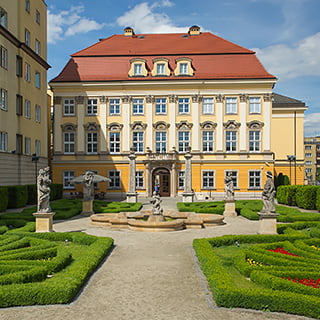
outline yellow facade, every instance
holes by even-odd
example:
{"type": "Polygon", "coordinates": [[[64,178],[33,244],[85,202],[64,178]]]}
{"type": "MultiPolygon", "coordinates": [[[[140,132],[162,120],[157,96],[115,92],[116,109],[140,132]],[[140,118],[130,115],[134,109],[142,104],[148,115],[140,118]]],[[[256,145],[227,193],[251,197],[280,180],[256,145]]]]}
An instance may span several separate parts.
{"type": "Polygon", "coordinates": [[[0,67],[0,86],[2,97],[6,96],[2,103],[0,110],[0,131],[3,138],[0,153],[0,185],[26,184],[35,182],[35,168],[46,166],[48,162],[48,137],[47,78],[46,73],[49,66],[46,61],[47,55],[47,20],[47,7],[43,0],[25,1],[18,1],[2,0],[0,6],[7,18],[7,22],[1,25],[0,46],[6,53],[7,65],[0,67]],[[36,164],[32,162],[32,156],[35,152],[39,158],[36,164]]]}

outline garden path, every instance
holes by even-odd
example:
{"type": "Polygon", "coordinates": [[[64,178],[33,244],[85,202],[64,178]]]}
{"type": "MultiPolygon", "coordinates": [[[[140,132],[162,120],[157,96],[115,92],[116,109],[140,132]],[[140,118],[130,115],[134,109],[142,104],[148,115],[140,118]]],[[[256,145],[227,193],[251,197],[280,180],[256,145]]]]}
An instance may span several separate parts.
{"type": "MultiPolygon", "coordinates": [[[[216,308],[207,287],[206,282],[199,268],[192,249],[192,241],[196,238],[221,236],[227,234],[256,234],[258,229],[258,222],[239,217],[226,219],[226,225],[198,230],[186,230],[175,232],[152,233],[123,230],[113,230],[106,228],[91,226],[89,218],[76,217],[67,221],[58,221],[53,225],[56,232],[75,231],[83,231],[91,235],[112,237],[115,241],[115,248],[92,277],[76,300],[69,305],[35,306],[0,309],[0,320],[32,320],[36,319],[59,320],[149,320],[277,320],[309,319],[308,318],[277,313],[265,313],[258,311],[236,309],[216,308]]],[[[164,210],[174,208],[176,200],[169,198],[163,200],[164,210]]],[[[147,198],[145,207],[149,206],[147,198]]]]}

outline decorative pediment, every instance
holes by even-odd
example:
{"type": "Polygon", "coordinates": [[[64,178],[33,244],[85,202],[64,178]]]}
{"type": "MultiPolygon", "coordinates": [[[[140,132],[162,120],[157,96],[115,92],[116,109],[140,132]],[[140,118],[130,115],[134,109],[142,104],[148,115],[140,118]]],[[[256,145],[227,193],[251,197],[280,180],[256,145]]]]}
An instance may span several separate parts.
{"type": "Polygon", "coordinates": [[[247,127],[250,129],[261,129],[264,125],[264,123],[257,120],[252,120],[254,121],[251,121],[247,123],[247,127]]]}
{"type": "Polygon", "coordinates": [[[179,130],[184,130],[182,129],[189,130],[192,128],[193,124],[188,122],[189,121],[181,121],[178,123],[176,123],[176,128],[179,130]]]}
{"type": "Polygon", "coordinates": [[[205,129],[210,130],[210,129],[212,130],[216,128],[217,125],[218,124],[211,121],[206,121],[201,123],[200,124],[201,129],[205,129]]]}
{"type": "Polygon", "coordinates": [[[89,122],[86,124],[84,124],[84,127],[86,131],[98,131],[100,127],[100,125],[99,125],[95,122],[89,122]]]}
{"type": "Polygon", "coordinates": [[[163,121],[159,121],[153,124],[153,128],[157,130],[167,130],[170,126],[171,125],[163,121]]]}
{"type": "Polygon", "coordinates": [[[238,121],[232,120],[228,120],[227,122],[223,123],[223,126],[227,129],[238,129],[241,125],[241,123],[236,122],[238,121]]]}
{"type": "Polygon", "coordinates": [[[122,130],[123,126],[124,125],[116,122],[112,122],[114,123],[109,123],[111,124],[107,125],[107,129],[110,131],[118,131],[122,130]]]}
{"type": "Polygon", "coordinates": [[[66,123],[61,125],[62,131],[67,132],[71,132],[76,131],[77,125],[76,125],[72,123],[66,123]]]}
{"type": "Polygon", "coordinates": [[[131,125],[130,123],[131,130],[145,130],[147,126],[147,124],[146,123],[142,123],[142,121],[134,121],[131,125]]]}

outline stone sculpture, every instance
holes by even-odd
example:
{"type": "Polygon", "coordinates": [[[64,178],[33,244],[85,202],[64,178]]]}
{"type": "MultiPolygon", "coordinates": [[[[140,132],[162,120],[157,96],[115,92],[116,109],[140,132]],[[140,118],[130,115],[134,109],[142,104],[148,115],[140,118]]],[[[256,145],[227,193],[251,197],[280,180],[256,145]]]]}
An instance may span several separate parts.
{"type": "Polygon", "coordinates": [[[225,198],[228,200],[234,200],[234,186],[231,174],[229,173],[228,173],[225,178],[224,183],[225,181],[225,198]]]}
{"type": "Polygon", "coordinates": [[[152,200],[150,201],[153,205],[152,212],[153,215],[162,215],[163,211],[163,210],[160,205],[162,201],[161,202],[160,196],[155,190],[153,193],[152,200]]]}
{"type": "Polygon", "coordinates": [[[49,213],[51,212],[50,203],[49,204],[50,198],[50,189],[49,184],[51,184],[51,181],[49,176],[50,170],[49,166],[45,168],[39,170],[39,173],[37,179],[38,202],[38,206],[37,211],[40,213],[49,213]]]}
{"type": "Polygon", "coordinates": [[[87,170],[83,176],[83,200],[86,201],[93,200],[94,198],[94,173],[91,171],[87,170]]]}
{"type": "Polygon", "coordinates": [[[267,214],[274,214],[275,212],[275,197],[276,193],[273,178],[272,172],[268,171],[266,172],[267,180],[264,186],[264,188],[262,194],[263,208],[261,212],[267,214]]]}

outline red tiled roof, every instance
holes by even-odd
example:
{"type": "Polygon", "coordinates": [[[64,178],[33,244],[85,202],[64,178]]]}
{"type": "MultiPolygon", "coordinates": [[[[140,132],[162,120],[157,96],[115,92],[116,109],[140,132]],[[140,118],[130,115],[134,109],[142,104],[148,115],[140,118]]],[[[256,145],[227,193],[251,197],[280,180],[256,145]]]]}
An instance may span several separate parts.
{"type": "Polygon", "coordinates": [[[133,37],[120,35],[114,35],[74,54],[60,74],[50,82],[95,81],[145,80],[180,79],[275,79],[275,77],[266,71],[255,55],[253,51],[246,49],[214,35],[210,33],[201,33],[200,35],[184,37],[188,34],[156,34],[138,35],[133,37]],[[150,74],[146,77],[129,77],[128,72],[130,68],[130,60],[134,57],[138,57],[146,60],[148,71],[153,69],[153,59],[160,57],[165,58],[169,60],[169,66],[172,71],[176,68],[176,58],[187,57],[192,60],[192,66],[194,70],[194,76],[174,76],[173,71],[169,77],[154,77],[150,74]]]}

